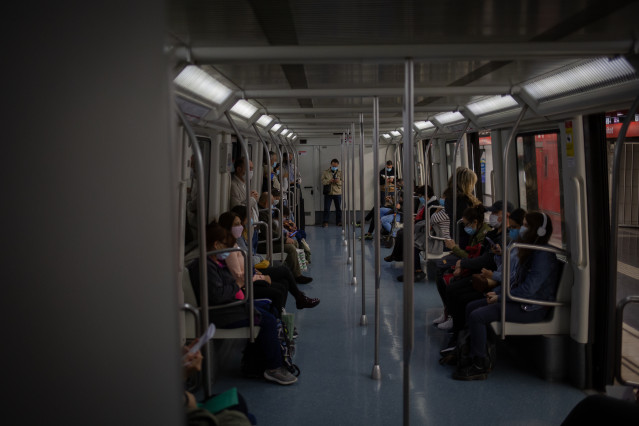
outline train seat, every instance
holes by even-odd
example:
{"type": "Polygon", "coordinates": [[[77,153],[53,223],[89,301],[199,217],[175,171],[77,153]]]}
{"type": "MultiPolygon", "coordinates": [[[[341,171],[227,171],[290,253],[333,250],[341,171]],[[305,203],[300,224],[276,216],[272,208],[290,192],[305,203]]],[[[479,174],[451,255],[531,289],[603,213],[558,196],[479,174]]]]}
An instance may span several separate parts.
{"type": "MultiPolygon", "coordinates": [[[[250,331],[248,325],[247,327],[233,328],[221,328],[217,327],[213,339],[237,339],[250,338],[250,331]]],[[[182,287],[184,294],[184,303],[192,306],[196,308],[199,308],[190,278],[189,272],[187,268],[185,268],[182,277],[182,287]]],[[[188,338],[193,338],[198,337],[196,334],[196,320],[193,315],[185,315],[185,336],[188,338]]],[[[255,335],[259,334],[260,327],[254,327],[255,335]]]]}
{"type": "MultiPolygon", "coordinates": [[[[506,335],[566,335],[570,333],[570,300],[574,277],[572,269],[567,263],[563,266],[561,278],[558,284],[556,300],[564,305],[553,307],[545,320],[541,322],[522,324],[523,323],[506,322],[506,335]]],[[[501,335],[501,322],[497,321],[490,324],[495,333],[501,335]]]]}

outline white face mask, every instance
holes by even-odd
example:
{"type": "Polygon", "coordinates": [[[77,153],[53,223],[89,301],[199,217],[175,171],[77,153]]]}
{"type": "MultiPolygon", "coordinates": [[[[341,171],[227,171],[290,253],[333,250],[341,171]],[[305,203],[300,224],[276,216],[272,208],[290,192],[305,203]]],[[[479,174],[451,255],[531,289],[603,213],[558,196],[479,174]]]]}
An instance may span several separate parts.
{"type": "Polygon", "coordinates": [[[243,230],[243,226],[239,225],[240,226],[232,226],[231,231],[232,234],[236,239],[241,237],[243,230]]]}
{"type": "Polygon", "coordinates": [[[249,180],[251,180],[253,176],[254,171],[252,170],[250,170],[249,173],[249,180]]]}
{"type": "Polygon", "coordinates": [[[489,222],[488,220],[489,225],[493,228],[495,228],[499,227],[500,223],[496,214],[491,214],[489,217],[489,222]]]}

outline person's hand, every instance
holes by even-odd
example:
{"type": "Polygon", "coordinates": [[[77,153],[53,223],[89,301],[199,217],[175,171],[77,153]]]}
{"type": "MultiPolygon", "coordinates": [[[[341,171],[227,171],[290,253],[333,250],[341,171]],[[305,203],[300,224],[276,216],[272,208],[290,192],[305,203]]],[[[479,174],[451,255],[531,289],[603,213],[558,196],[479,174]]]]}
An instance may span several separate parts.
{"type": "Polygon", "coordinates": [[[183,355],[186,355],[184,361],[184,375],[187,376],[194,372],[198,372],[201,371],[201,368],[203,356],[199,350],[193,354],[188,354],[189,350],[197,343],[199,339],[195,339],[188,345],[183,347],[182,350],[183,355]]]}
{"type": "Polygon", "coordinates": [[[494,292],[487,292],[486,295],[487,303],[489,304],[493,304],[497,302],[498,300],[498,295],[494,292]]]}
{"type": "Polygon", "coordinates": [[[486,278],[491,279],[492,279],[492,277],[493,271],[489,270],[485,268],[482,268],[481,271],[481,275],[486,278]]]}
{"type": "Polygon", "coordinates": [[[294,240],[292,239],[287,237],[285,241],[286,244],[294,244],[294,240]]]}
{"type": "Polygon", "coordinates": [[[457,277],[461,275],[461,260],[458,260],[455,265],[453,273],[454,276],[457,277]]]}
{"type": "Polygon", "coordinates": [[[259,195],[256,190],[251,190],[250,195],[253,198],[257,201],[259,199],[259,195]]]}
{"type": "Polygon", "coordinates": [[[444,241],[445,245],[448,249],[452,249],[455,245],[455,244],[454,240],[450,239],[448,239],[444,241]]]}

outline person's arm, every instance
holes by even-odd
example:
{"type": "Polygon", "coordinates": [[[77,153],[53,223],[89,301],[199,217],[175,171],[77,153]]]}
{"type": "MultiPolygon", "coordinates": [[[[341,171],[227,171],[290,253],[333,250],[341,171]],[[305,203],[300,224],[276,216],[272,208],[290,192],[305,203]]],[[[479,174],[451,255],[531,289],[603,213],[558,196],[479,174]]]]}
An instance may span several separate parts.
{"type": "Polygon", "coordinates": [[[226,264],[228,269],[234,277],[237,284],[240,288],[244,288],[244,260],[243,256],[240,252],[234,251],[236,252],[231,252],[226,260],[226,264]]]}
{"type": "Polygon", "coordinates": [[[326,170],[325,170],[322,175],[321,179],[322,183],[322,185],[327,185],[331,183],[332,178],[332,174],[330,171],[326,170]]]}
{"type": "Polygon", "coordinates": [[[207,270],[209,290],[209,303],[211,306],[225,304],[235,300],[235,296],[239,290],[234,278],[230,272],[230,271],[218,268],[212,261],[207,261],[207,270]]]}
{"type": "Polygon", "coordinates": [[[341,171],[338,171],[336,175],[336,180],[333,184],[337,187],[340,192],[341,192],[342,186],[342,176],[341,171]]]}

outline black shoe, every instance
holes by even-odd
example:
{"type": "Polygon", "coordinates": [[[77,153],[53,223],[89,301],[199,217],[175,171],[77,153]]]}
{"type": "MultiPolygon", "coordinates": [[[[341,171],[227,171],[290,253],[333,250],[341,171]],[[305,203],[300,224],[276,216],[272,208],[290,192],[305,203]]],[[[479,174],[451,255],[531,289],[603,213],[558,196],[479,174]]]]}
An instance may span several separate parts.
{"type": "Polygon", "coordinates": [[[403,282],[403,274],[401,275],[396,278],[398,280],[396,281],[403,282]]]}
{"type": "Polygon", "coordinates": [[[342,222],[338,222],[336,226],[341,227],[342,226],[342,222]]]}
{"type": "Polygon", "coordinates": [[[296,277],[295,278],[296,283],[301,284],[306,284],[310,283],[313,279],[310,277],[299,275],[300,276],[296,277]]]}
{"type": "Polygon", "coordinates": [[[440,350],[440,356],[444,356],[449,353],[454,351],[456,349],[457,341],[457,335],[453,334],[450,338],[449,340],[442,350],[440,350]]]}
{"type": "Polygon", "coordinates": [[[400,259],[395,258],[392,254],[390,255],[385,257],[384,260],[384,261],[388,262],[398,261],[402,260],[400,259]]]}
{"type": "Polygon", "coordinates": [[[415,273],[414,278],[414,282],[416,282],[423,281],[426,276],[424,272],[423,271],[419,271],[415,273]]]}
{"type": "Polygon", "coordinates": [[[302,294],[296,301],[296,308],[299,310],[306,308],[312,308],[316,306],[320,303],[320,299],[318,298],[310,298],[306,296],[302,293],[302,294]]]}
{"type": "Polygon", "coordinates": [[[485,359],[475,357],[474,361],[470,366],[457,369],[452,376],[453,379],[458,380],[470,381],[475,380],[486,380],[488,375],[487,369],[485,367],[485,359]]]}

